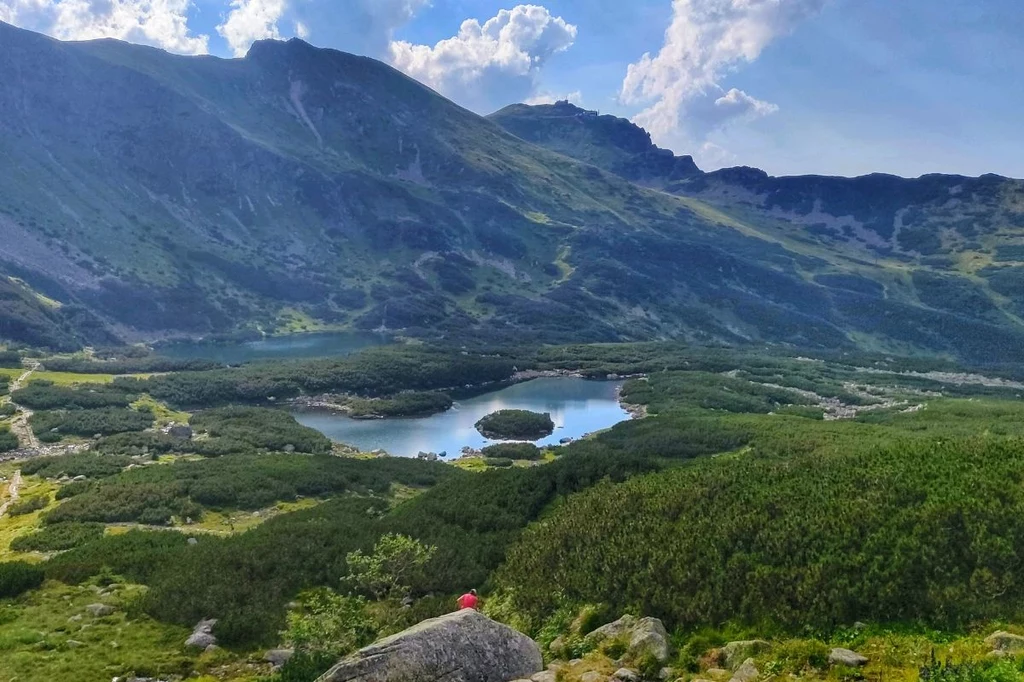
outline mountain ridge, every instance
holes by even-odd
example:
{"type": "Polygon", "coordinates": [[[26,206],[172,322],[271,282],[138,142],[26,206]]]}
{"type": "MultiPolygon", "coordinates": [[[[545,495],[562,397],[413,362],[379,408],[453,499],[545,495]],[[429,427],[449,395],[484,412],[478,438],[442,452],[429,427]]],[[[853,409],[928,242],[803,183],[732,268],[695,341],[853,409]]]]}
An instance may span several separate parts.
{"type": "MultiPolygon", "coordinates": [[[[0,24],[0,69],[16,75],[0,85],[0,156],[13,171],[0,177],[0,227],[6,238],[0,272],[67,307],[86,311],[107,325],[101,336],[131,340],[224,333],[247,328],[294,331],[321,327],[400,330],[408,335],[465,340],[602,341],[667,337],[718,343],[780,342],[798,345],[918,351],[980,357],[988,352],[981,339],[995,339],[1001,358],[1016,357],[1024,339],[1015,259],[983,276],[952,263],[921,263],[922,257],[951,258],[944,231],[937,246],[930,225],[963,219],[952,208],[928,203],[939,189],[926,188],[922,223],[888,235],[884,223],[918,199],[884,182],[875,202],[873,181],[821,180],[827,196],[817,211],[819,188],[742,169],[705,174],[688,158],[646,146],[650,136],[636,128],[624,143],[584,127],[574,155],[530,134],[532,108],[517,108],[524,127],[517,132],[462,108],[383,63],[295,41],[259,41],[244,59],[191,58],[112,41],[64,43],[0,24]],[[966,303],[950,307],[941,292],[924,301],[920,292],[946,288],[957,290],[966,303]],[[902,247],[915,238],[935,253],[922,255],[902,247]]],[[[968,188],[967,210],[980,206],[975,194],[1018,191],[982,178],[968,188]]],[[[94,337],[79,333],[76,343],[95,343],[94,337]]],[[[25,343],[30,335],[15,332],[6,336],[25,343]]]]}

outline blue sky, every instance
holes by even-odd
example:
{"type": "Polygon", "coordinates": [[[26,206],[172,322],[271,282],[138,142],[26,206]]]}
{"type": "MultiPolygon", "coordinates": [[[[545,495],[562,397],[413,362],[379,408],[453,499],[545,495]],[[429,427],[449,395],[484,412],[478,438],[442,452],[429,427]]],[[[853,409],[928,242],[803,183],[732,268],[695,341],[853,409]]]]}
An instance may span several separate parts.
{"type": "Polygon", "coordinates": [[[628,117],[648,127],[659,144],[696,157],[702,168],[751,164],[775,174],[814,173],[852,175],[876,171],[912,176],[930,172],[977,174],[992,172],[1024,178],[1024,139],[1019,112],[1024,111],[1024,11],[1016,0],[629,0],[535,0],[532,6],[485,0],[0,0],[0,19],[64,38],[118,37],[185,53],[242,54],[254,38],[302,36],[313,43],[382,58],[481,114],[518,100],[542,101],[568,96],[585,107],[628,117]],[[464,20],[478,20],[460,32],[464,20]]]}

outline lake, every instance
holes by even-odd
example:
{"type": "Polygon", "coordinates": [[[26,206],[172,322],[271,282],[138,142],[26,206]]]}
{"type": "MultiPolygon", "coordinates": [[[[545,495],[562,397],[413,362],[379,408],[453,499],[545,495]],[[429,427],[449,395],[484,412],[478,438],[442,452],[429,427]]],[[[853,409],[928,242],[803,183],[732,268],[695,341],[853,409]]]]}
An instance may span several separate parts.
{"type": "Polygon", "coordinates": [[[390,342],[389,338],[380,334],[355,332],[320,332],[271,337],[247,341],[183,341],[166,344],[156,349],[159,355],[181,359],[206,359],[233,365],[256,361],[344,356],[368,347],[383,345],[390,342]]]}
{"type": "Polygon", "coordinates": [[[298,412],[293,414],[300,423],[318,430],[333,440],[357,447],[363,451],[382,449],[395,456],[414,456],[421,451],[438,453],[446,451],[449,457],[458,457],[463,447],[479,448],[497,442],[484,439],[473,426],[482,416],[501,409],[521,409],[550,414],[556,426],[553,435],[536,442],[540,445],[557,444],[562,437],[579,438],[585,434],[610,427],[631,417],[618,403],[618,390],[623,382],[591,381],[575,378],[539,378],[458,402],[450,411],[428,417],[375,420],[356,420],[341,414],[318,412],[298,412]]]}

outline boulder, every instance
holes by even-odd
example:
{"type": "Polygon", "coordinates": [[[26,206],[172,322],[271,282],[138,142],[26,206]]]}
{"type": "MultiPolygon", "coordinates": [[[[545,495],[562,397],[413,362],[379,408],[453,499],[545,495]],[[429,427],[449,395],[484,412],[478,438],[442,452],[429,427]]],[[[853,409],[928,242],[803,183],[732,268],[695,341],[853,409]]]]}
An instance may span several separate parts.
{"type": "Polygon", "coordinates": [[[556,682],[557,678],[557,674],[556,671],[550,670],[546,670],[535,674],[530,678],[530,682],[556,682]]]}
{"type": "Polygon", "coordinates": [[[438,682],[505,682],[513,679],[530,677],[543,670],[543,659],[539,646],[530,638],[471,609],[466,609],[428,620],[367,647],[344,659],[319,678],[319,682],[438,682]]]}
{"type": "Polygon", "coordinates": [[[627,668],[621,668],[614,673],[613,678],[616,682],[639,682],[641,678],[637,672],[627,668]]]}
{"type": "Polygon", "coordinates": [[[667,632],[663,624],[659,619],[647,617],[639,620],[631,630],[628,651],[631,657],[638,658],[649,655],[653,657],[662,664],[670,658],[670,646],[667,632]]]}
{"type": "Polygon", "coordinates": [[[670,658],[670,648],[668,636],[663,624],[659,619],[647,617],[639,619],[630,615],[625,615],[619,619],[597,628],[586,636],[584,642],[591,647],[596,647],[606,640],[620,640],[628,644],[629,657],[636,658],[652,654],[660,663],[670,658]]]}
{"type": "Polygon", "coordinates": [[[211,645],[216,645],[217,641],[216,637],[212,634],[212,630],[217,621],[216,619],[207,619],[199,622],[195,627],[192,634],[185,642],[185,647],[207,650],[211,645]]]}
{"type": "Polygon", "coordinates": [[[629,615],[624,615],[619,619],[611,623],[606,624],[594,630],[585,637],[585,643],[589,646],[596,646],[606,640],[611,640],[624,639],[632,630],[637,623],[637,619],[633,616],[629,615]]]}
{"type": "Polygon", "coordinates": [[[168,435],[176,439],[187,440],[193,438],[193,429],[187,425],[176,424],[169,427],[167,431],[168,435]]]}
{"type": "Polygon", "coordinates": [[[733,674],[730,682],[754,682],[758,678],[760,673],[756,667],[752,658],[748,658],[741,664],[733,674]]]}
{"type": "Polygon", "coordinates": [[[771,645],[767,641],[755,639],[756,640],[745,640],[729,642],[720,649],[725,667],[731,670],[738,668],[746,659],[763,653],[769,649],[771,645]]]}
{"type": "Polygon", "coordinates": [[[264,656],[264,660],[268,662],[276,669],[282,667],[294,654],[294,649],[282,648],[280,649],[272,649],[267,651],[264,656]]]}
{"type": "Polygon", "coordinates": [[[86,605],[85,610],[94,617],[101,617],[113,614],[115,611],[114,607],[106,604],[97,603],[95,604],[86,605]]]}
{"type": "Polygon", "coordinates": [[[1004,631],[998,631],[985,638],[984,643],[996,652],[1005,653],[1012,653],[1024,651],[1024,636],[1018,635],[1004,631]]]}
{"type": "Polygon", "coordinates": [[[851,650],[843,648],[833,648],[830,653],[828,662],[832,665],[843,665],[851,667],[861,667],[865,665],[869,662],[868,658],[851,650]]]}

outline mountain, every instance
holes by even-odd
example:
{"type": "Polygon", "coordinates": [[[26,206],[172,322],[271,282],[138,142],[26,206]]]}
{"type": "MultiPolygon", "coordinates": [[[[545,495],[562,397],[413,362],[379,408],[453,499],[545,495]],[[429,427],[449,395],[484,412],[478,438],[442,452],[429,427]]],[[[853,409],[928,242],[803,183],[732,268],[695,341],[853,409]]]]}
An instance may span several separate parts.
{"type": "Polygon", "coordinates": [[[0,310],[0,334],[15,341],[58,346],[126,340],[303,327],[318,323],[455,339],[604,340],[674,337],[706,342],[784,342],[798,345],[942,352],[980,359],[1015,359],[1024,355],[1024,328],[1018,314],[1024,282],[1014,248],[1024,210],[1022,183],[994,178],[773,179],[752,169],[702,173],[690,160],[653,147],[647,134],[623,121],[567,109],[514,107],[489,119],[470,113],[380,62],[299,42],[258,41],[243,60],[180,56],[110,40],[66,44],[0,23],[0,236],[0,271],[33,310],[54,319],[50,341],[0,310]],[[566,124],[574,133],[554,142],[566,124]]]}

